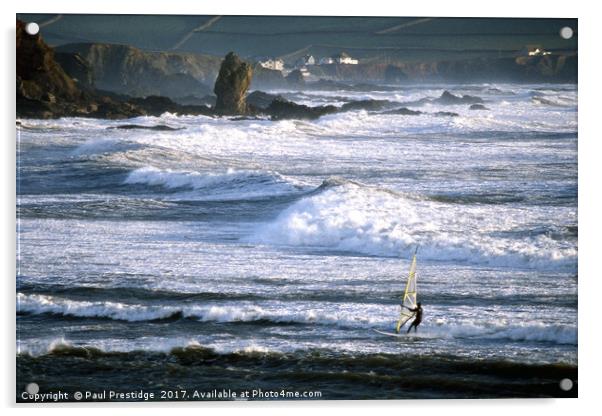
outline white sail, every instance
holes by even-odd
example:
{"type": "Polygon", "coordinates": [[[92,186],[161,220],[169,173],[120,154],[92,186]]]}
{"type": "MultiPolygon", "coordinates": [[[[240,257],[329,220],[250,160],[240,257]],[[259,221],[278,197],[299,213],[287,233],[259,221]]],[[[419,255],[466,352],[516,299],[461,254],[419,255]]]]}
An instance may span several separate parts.
{"type": "Polygon", "coordinates": [[[417,304],[417,296],[416,273],[416,250],[413,257],[407,282],[403,297],[402,298],[402,306],[399,319],[396,326],[396,332],[398,333],[403,325],[414,316],[414,313],[405,308],[415,308],[417,304]]]}

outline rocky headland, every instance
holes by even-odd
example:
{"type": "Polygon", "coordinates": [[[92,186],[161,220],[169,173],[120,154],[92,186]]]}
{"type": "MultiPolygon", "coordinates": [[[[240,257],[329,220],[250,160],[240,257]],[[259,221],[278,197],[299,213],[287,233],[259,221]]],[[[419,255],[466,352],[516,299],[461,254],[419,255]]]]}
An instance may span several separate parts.
{"type": "MultiPolygon", "coordinates": [[[[143,52],[124,46],[113,48],[82,44],[77,47],[63,47],[58,53],[46,44],[40,35],[30,35],[25,32],[23,22],[17,20],[17,117],[28,118],[87,117],[114,119],[122,119],[145,115],[158,116],[166,112],[191,115],[228,116],[236,120],[258,117],[276,120],[289,119],[314,119],[333,113],[362,110],[374,113],[407,116],[414,116],[426,113],[408,107],[421,106],[428,102],[445,105],[466,105],[475,110],[486,109],[481,98],[469,95],[457,96],[447,91],[437,98],[427,98],[411,103],[404,103],[385,100],[365,100],[349,101],[339,106],[328,105],[311,107],[293,102],[284,97],[256,90],[248,94],[255,74],[273,79],[276,84],[284,82],[270,71],[246,62],[231,51],[221,61],[213,89],[214,95],[208,94],[207,88],[194,77],[169,72],[166,55],[160,55],[159,69],[150,72],[153,76],[146,75],[139,80],[136,88],[144,90],[143,85],[157,84],[152,91],[166,94],[125,94],[118,84],[114,72],[115,65],[127,77],[134,77],[130,70],[140,69],[147,60],[143,52]],[[124,68],[114,62],[121,62],[123,55],[136,57],[137,63],[124,68]],[[167,91],[182,95],[178,101],[169,97],[167,91]]],[[[302,89],[313,89],[351,91],[387,90],[393,87],[361,83],[351,84],[330,80],[307,83],[301,74],[293,72],[285,82],[294,83],[302,89]]],[[[398,70],[387,68],[390,78],[402,77],[398,70]]],[[[452,112],[432,113],[439,116],[457,116],[452,112]]],[[[124,129],[139,128],[135,125],[123,125],[124,129]]]]}

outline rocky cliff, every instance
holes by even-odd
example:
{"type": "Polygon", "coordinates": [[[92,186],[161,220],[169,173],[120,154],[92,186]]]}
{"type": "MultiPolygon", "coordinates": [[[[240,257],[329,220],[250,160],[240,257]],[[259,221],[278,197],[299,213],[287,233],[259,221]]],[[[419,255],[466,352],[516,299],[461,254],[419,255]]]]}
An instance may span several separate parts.
{"type": "Polygon", "coordinates": [[[175,52],[158,52],[144,51],[131,46],[99,43],[78,43],[59,46],[56,50],[63,54],[76,54],[85,60],[93,72],[96,88],[100,89],[138,97],[157,95],[175,98],[193,95],[199,97],[205,96],[211,92],[209,85],[213,84],[221,62],[220,58],[207,55],[175,52]]]}

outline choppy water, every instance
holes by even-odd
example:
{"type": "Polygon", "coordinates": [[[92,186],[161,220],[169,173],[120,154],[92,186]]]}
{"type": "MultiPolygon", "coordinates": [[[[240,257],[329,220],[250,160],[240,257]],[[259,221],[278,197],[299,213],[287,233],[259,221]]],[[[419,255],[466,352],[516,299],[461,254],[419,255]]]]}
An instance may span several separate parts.
{"type": "MultiPolygon", "coordinates": [[[[574,85],[475,85],[446,87],[454,93],[482,96],[489,111],[470,111],[467,105],[447,106],[428,104],[415,108],[430,114],[406,116],[357,111],[331,115],[312,121],[239,120],[170,115],[127,120],[127,124],[163,124],[184,129],[172,131],[106,129],[124,122],[91,119],[23,120],[18,143],[17,392],[30,381],[38,381],[43,391],[61,387],[74,390],[101,388],[158,390],[185,387],[208,389],[281,388],[322,391],[322,398],[367,398],[559,396],[558,380],[577,377],[577,93],[574,85]],[[418,244],[418,296],[426,312],[418,333],[402,339],[384,337],[371,330],[392,330],[412,251],[418,244]],[[437,111],[457,111],[458,117],[434,116],[437,111]]],[[[404,104],[441,95],[442,87],[417,87],[377,93],[283,92],[289,98],[310,105],[342,103],[359,99],[386,99],[404,104]]]]}

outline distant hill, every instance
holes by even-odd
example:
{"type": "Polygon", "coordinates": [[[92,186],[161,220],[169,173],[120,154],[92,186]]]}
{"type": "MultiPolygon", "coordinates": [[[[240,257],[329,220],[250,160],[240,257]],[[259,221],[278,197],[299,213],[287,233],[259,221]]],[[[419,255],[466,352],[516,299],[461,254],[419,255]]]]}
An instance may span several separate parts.
{"type": "Polygon", "coordinates": [[[372,63],[355,65],[324,65],[307,67],[314,77],[353,82],[367,82],[384,83],[449,82],[467,83],[478,82],[577,82],[577,55],[547,55],[546,56],[496,57],[487,57],[459,60],[447,60],[427,62],[410,62],[393,65],[387,64],[372,63]]]}
{"type": "Polygon", "coordinates": [[[192,52],[223,57],[231,49],[246,59],[256,56],[277,56],[290,63],[305,54],[312,54],[319,58],[344,51],[366,63],[374,62],[399,64],[413,62],[424,62],[511,57],[527,44],[540,44],[547,50],[564,55],[576,54],[578,29],[576,19],[437,18],[403,17],[332,17],[276,16],[92,15],[65,14],[61,15],[19,14],[20,19],[39,22],[45,38],[50,45],[55,46],[71,43],[98,43],[127,44],[146,51],[169,51],[192,52]],[[566,26],[574,28],[575,36],[568,41],[559,36],[560,28],[566,26]]]}

